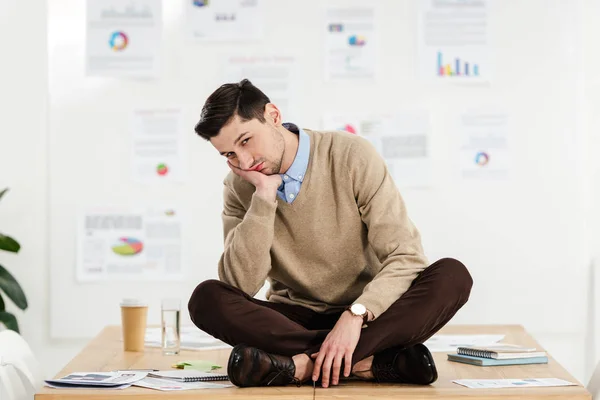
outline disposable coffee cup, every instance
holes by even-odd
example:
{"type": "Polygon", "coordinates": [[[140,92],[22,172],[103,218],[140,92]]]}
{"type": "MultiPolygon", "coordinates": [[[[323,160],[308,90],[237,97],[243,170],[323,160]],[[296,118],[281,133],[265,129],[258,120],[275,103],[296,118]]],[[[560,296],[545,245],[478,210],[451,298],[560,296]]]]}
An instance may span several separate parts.
{"type": "Polygon", "coordinates": [[[144,302],[137,299],[123,299],[120,304],[121,308],[122,331],[124,347],[124,351],[132,351],[139,352],[144,351],[144,343],[146,327],[148,305],[144,302]]]}

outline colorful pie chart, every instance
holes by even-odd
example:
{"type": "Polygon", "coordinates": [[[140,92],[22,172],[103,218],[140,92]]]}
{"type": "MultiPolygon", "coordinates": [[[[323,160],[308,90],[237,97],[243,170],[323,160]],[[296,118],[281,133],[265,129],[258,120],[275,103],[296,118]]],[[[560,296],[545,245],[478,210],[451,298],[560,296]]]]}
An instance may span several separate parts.
{"type": "Polygon", "coordinates": [[[116,31],[111,34],[109,41],[109,46],[115,51],[120,51],[124,50],[127,46],[129,41],[129,39],[125,33],[120,31],[116,31]]]}
{"type": "Polygon", "coordinates": [[[117,243],[112,246],[112,251],[116,254],[124,256],[128,256],[137,254],[141,252],[143,248],[143,243],[137,239],[128,237],[121,237],[117,243]]]}
{"type": "Polygon", "coordinates": [[[475,158],[475,163],[480,166],[484,166],[489,163],[489,158],[490,158],[488,154],[484,152],[478,152],[475,158]]]}

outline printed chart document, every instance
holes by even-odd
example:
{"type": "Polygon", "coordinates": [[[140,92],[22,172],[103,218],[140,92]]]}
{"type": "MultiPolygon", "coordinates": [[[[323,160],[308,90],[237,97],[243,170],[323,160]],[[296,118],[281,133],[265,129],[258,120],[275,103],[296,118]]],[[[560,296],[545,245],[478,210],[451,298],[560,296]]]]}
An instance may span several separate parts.
{"type": "Polygon", "coordinates": [[[325,80],[344,79],[374,78],[377,64],[376,44],[374,18],[374,7],[353,8],[349,7],[327,7],[326,13],[325,68],[325,80]]]}
{"type": "Polygon", "coordinates": [[[578,384],[555,378],[530,378],[526,379],[500,379],[496,380],[492,379],[469,379],[453,380],[454,383],[470,388],[477,389],[484,389],[526,387],[541,387],[564,386],[575,386],[578,384]]]}
{"type": "Polygon", "coordinates": [[[180,183],[185,181],[187,176],[185,165],[185,144],[182,113],[182,109],[149,109],[133,111],[131,124],[132,138],[131,151],[132,178],[134,182],[145,184],[157,184],[165,182],[175,182],[180,183]]]}
{"type": "Polygon", "coordinates": [[[400,188],[422,188],[431,186],[431,159],[429,139],[430,135],[430,128],[429,113],[425,111],[406,111],[392,114],[369,116],[343,115],[325,115],[323,119],[323,128],[329,130],[344,130],[352,134],[356,134],[364,137],[371,142],[387,163],[388,170],[400,188]]]}
{"type": "Polygon", "coordinates": [[[135,371],[115,371],[113,372],[75,372],[58,379],[44,380],[47,385],[54,388],[80,388],[123,389],[129,387],[136,382],[146,377],[147,372],[135,371]]]}
{"type": "Polygon", "coordinates": [[[492,74],[489,58],[488,39],[488,0],[419,0],[419,39],[418,46],[419,60],[418,69],[422,78],[432,81],[461,82],[482,82],[489,81],[492,74]]]}
{"type": "Polygon", "coordinates": [[[504,339],[505,335],[500,334],[498,335],[471,335],[467,334],[463,335],[456,335],[436,334],[427,340],[424,344],[431,352],[456,352],[458,347],[475,346],[486,346],[494,344],[504,339]]]}
{"type": "Polygon", "coordinates": [[[142,281],[183,280],[182,261],[182,225],[180,216],[176,210],[167,208],[113,209],[99,207],[86,209],[81,212],[78,220],[77,257],[77,281],[94,281],[127,280],[142,281]]]}
{"type": "Polygon", "coordinates": [[[264,10],[261,4],[261,0],[185,0],[185,15],[188,34],[193,40],[202,41],[238,41],[261,40],[264,35],[263,28],[264,24],[263,19],[264,10]]]}
{"type": "Polygon", "coordinates": [[[296,115],[298,108],[294,101],[298,96],[298,91],[297,82],[299,82],[298,75],[297,64],[294,57],[282,55],[257,55],[247,56],[241,55],[231,57],[225,60],[222,71],[222,76],[223,82],[238,82],[245,78],[249,79],[252,83],[268,95],[270,99],[281,111],[285,121],[301,120],[300,116],[296,115]]]}
{"type": "Polygon", "coordinates": [[[159,54],[162,31],[162,6],[160,0],[87,0],[86,51],[86,70],[88,76],[121,77],[139,77],[144,78],[155,77],[159,76],[159,54]]]}
{"type": "Polygon", "coordinates": [[[459,155],[461,172],[463,179],[477,179],[492,180],[505,179],[509,177],[511,162],[508,133],[508,117],[505,113],[495,112],[482,112],[476,111],[464,113],[460,117],[460,134],[461,146],[459,155]]]}

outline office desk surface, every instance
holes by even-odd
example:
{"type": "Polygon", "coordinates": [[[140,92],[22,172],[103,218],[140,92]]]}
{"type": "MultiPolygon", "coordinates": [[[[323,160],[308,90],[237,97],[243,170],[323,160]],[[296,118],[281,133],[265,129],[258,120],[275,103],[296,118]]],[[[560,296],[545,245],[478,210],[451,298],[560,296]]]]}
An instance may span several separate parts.
{"type": "MultiPolygon", "coordinates": [[[[315,399],[351,398],[356,399],[470,399],[491,399],[499,396],[516,399],[592,399],[590,395],[581,384],[570,387],[486,389],[471,389],[452,383],[452,379],[486,379],[554,377],[578,383],[563,367],[549,356],[549,364],[493,367],[481,367],[446,361],[446,353],[433,353],[438,370],[439,378],[432,386],[420,386],[350,381],[326,389],[317,387],[315,399]]],[[[87,345],[56,377],[60,377],[76,371],[107,371],[121,369],[170,369],[172,364],[179,360],[202,359],[211,360],[225,367],[231,349],[203,351],[182,351],[178,356],[163,356],[158,348],[149,348],[139,353],[122,351],[120,326],[108,326],[87,345]]],[[[292,385],[287,387],[209,389],[174,392],[166,392],[136,387],[132,387],[122,390],[66,389],[41,388],[35,396],[35,400],[82,399],[164,399],[168,398],[189,399],[313,399],[313,385],[305,385],[299,388],[292,385]]],[[[506,334],[504,342],[541,347],[520,325],[471,326],[451,325],[442,329],[439,333],[454,334],[506,334]]]]}

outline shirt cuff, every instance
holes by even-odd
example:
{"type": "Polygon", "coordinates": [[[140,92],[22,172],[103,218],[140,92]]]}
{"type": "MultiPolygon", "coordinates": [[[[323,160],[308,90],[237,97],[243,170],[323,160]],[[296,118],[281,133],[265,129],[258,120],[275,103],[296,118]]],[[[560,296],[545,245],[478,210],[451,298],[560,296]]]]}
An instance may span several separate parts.
{"type": "Polygon", "coordinates": [[[363,293],[360,297],[356,299],[353,303],[358,303],[364,305],[368,311],[370,311],[373,315],[373,320],[377,319],[380,315],[388,309],[391,304],[387,304],[387,302],[379,295],[366,292],[368,293],[363,293]]]}

